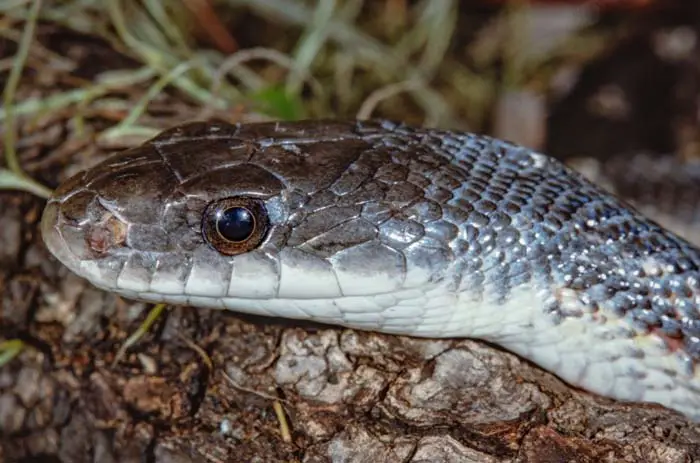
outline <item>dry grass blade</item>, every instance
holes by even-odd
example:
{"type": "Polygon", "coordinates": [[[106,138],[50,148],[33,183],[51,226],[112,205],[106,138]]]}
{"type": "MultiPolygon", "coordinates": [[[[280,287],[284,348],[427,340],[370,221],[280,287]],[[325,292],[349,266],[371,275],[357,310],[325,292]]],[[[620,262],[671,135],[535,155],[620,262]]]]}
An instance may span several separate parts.
{"type": "Polygon", "coordinates": [[[4,143],[5,157],[9,171],[0,171],[0,188],[6,188],[19,187],[45,198],[51,196],[51,190],[45,187],[29,177],[22,170],[15,150],[16,138],[16,129],[13,112],[13,102],[23,67],[29,53],[30,45],[33,39],[37,20],[41,6],[41,0],[35,0],[31,6],[16,56],[5,87],[3,98],[5,117],[4,143]]]}
{"type": "Polygon", "coordinates": [[[0,342],[0,368],[7,364],[19,354],[23,350],[24,346],[24,342],[19,339],[14,339],[0,342]]]}
{"type": "Polygon", "coordinates": [[[18,175],[17,173],[6,169],[0,168],[0,190],[19,190],[31,193],[42,198],[48,199],[51,195],[52,191],[23,174],[18,175]]]}
{"type": "Polygon", "coordinates": [[[122,345],[116,355],[112,363],[112,366],[117,365],[125,355],[128,349],[137,343],[148,331],[159,318],[166,308],[166,304],[156,304],[149,312],[144,322],[140,324],[136,331],[131,334],[122,345]]]}

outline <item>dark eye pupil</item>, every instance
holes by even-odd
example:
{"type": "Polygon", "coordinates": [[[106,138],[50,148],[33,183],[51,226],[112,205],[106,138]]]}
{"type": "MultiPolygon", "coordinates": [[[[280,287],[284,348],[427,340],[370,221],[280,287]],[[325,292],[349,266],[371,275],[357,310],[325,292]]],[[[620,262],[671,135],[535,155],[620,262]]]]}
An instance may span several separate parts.
{"type": "Polygon", "coordinates": [[[249,210],[243,207],[233,207],[222,211],[218,214],[217,221],[217,229],[220,235],[225,239],[229,241],[236,242],[244,241],[252,235],[255,229],[255,219],[249,210]]]}

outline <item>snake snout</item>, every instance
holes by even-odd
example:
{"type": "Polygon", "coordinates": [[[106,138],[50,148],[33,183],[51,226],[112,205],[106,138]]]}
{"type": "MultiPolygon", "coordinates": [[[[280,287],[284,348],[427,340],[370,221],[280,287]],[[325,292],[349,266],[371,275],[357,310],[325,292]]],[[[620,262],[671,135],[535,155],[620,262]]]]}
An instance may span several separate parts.
{"type": "Polygon", "coordinates": [[[127,234],[128,225],[110,210],[108,206],[103,203],[96,194],[85,190],[79,191],[67,191],[59,189],[47,205],[42,216],[41,229],[44,240],[49,250],[63,263],[71,269],[78,269],[80,261],[101,259],[112,254],[115,249],[125,246],[127,234]]]}

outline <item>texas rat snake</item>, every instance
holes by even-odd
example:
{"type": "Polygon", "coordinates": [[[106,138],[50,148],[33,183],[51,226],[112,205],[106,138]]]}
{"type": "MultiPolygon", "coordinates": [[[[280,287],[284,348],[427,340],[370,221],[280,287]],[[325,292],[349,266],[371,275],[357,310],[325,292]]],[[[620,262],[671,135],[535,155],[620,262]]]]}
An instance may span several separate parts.
{"type": "MultiPolygon", "coordinates": [[[[309,320],[381,332],[423,337],[472,337],[494,342],[536,363],[574,385],[620,400],[659,403],[700,420],[700,250],[642,215],[636,209],[550,157],[499,140],[473,134],[414,128],[389,122],[305,121],[255,124],[193,123],[168,130],[137,148],[122,152],[61,184],[47,205],[41,225],[47,247],[62,263],[97,286],[130,298],[309,320]]],[[[611,189],[625,182],[607,175],[611,189]]],[[[628,198],[643,206],[644,193],[628,198]]]]}

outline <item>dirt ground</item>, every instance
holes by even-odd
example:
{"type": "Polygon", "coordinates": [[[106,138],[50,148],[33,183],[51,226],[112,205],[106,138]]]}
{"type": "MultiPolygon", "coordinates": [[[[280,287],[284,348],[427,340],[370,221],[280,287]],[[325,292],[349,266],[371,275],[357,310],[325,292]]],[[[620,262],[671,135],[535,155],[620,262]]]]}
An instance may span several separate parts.
{"type": "MultiPolygon", "coordinates": [[[[618,403],[577,390],[536,367],[495,347],[469,340],[420,340],[184,307],[170,307],[143,338],[117,363],[114,358],[125,340],[143,322],[150,306],[103,293],[76,277],[49,255],[36,228],[45,200],[29,193],[0,189],[0,339],[21,339],[27,347],[0,369],[0,461],[92,462],[270,462],[274,461],[441,462],[700,462],[700,427],[661,407],[618,403]]],[[[451,122],[437,122],[484,132],[514,134],[563,159],[573,156],[601,157],[643,151],[658,154],[697,155],[698,97],[700,90],[700,8],[690,2],[666,2],[663,8],[635,8],[602,13],[587,45],[593,48],[600,33],[609,41],[593,54],[576,51],[564,58],[544,58],[536,67],[526,68],[512,86],[503,76],[504,63],[493,58],[485,68],[469,49],[501,11],[492,5],[461,9],[444,63],[458,63],[475,72],[489,69],[500,83],[494,99],[474,98],[470,91],[456,97],[455,72],[438,67],[430,90],[450,101],[451,122]],[[527,106],[509,103],[509,94],[544,101],[530,113],[527,106]],[[514,111],[515,127],[505,123],[501,105],[514,111]],[[557,83],[573,69],[577,77],[564,84],[557,83]]],[[[152,84],[153,80],[110,91],[98,104],[71,104],[28,115],[16,110],[17,148],[21,165],[32,178],[52,188],[70,175],[139,140],[137,131],[116,141],[99,136],[124,119],[152,84]]],[[[45,19],[37,27],[34,47],[14,99],[15,104],[82,87],[106,70],[138,68],[138,60],[106,39],[45,19]],[[62,70],[49,54],[70,57],[72,65],[62,70]],[[43,59],[55,63],[50,72],[42,66],[43,59]]],[[[303,34],[286,22],[274,22],[257,10],[232,10],[221,13],[221,22],[233,32],[240,50],[261,46],[276,47],[303,34]]],[[[201,116],[201,104],[178,88],[169,87],[151,101],[139,122],[154,129],[201,116]]],[[[351,116],[371,91],[374,80],[364,79],[361,94],[346,100],[335,94],[324,101],[325,110],[309,109],[304,116],[351,116]]],[[[2,23],[14,26],[0,40],[0,82],[5,85],[23,24],[5,16],[2,23]]],[[[380,105],[375,115],[421,123],[417,100],[401,97],[391,104],[380,105]]],[[[213,110],[212,116],[235,120],[260,113],[260,107],[238,104],[213,110]]],[[[199,31],[196,40],[226,48],[199,31]]],[[[254,68],[272,81],[280,72],[254,68]]],[[[321,82],[334,73],[321,67],[317,71],[321,82]]],[[[302,104],[312,90],[304,87],[299,92],[302,104]]],[[[11,129],[3,112],[3,134],[11,129]]]]}

